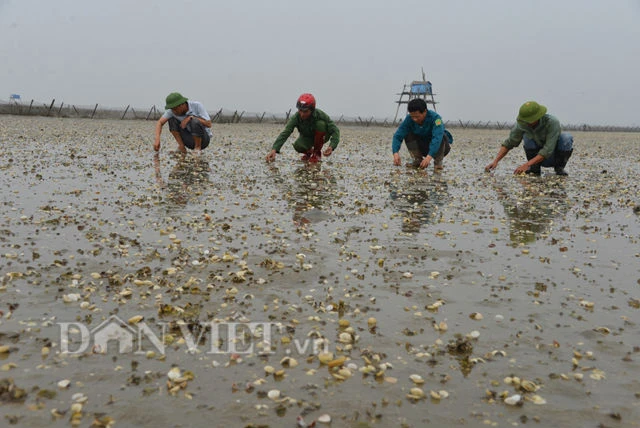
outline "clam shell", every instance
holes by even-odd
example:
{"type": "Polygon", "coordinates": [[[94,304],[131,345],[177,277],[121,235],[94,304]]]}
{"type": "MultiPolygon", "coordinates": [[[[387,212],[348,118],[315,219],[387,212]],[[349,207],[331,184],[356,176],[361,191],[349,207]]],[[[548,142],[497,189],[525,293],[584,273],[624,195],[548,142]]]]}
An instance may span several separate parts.
{"type": "Polygon", "coordinates": [[[275,389],[268,391],[267,395],[269,399],[274,400],[280,399],[281,393],[279,390],[275,389]]]}

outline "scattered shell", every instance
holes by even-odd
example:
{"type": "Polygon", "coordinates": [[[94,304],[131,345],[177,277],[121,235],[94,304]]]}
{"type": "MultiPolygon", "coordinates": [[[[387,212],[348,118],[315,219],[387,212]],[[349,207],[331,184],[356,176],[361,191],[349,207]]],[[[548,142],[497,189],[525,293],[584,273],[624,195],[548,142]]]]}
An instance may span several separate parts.
{"type": "Polygon", "coordinates": [[[425,396],[425,392],[420,388],[414,387],[412,389],[411,387],[409,394],[407,394],[407,397],[413,399],[419,400],[420,399],[424,399],[426,395],[425,396]]]}
{"type": "Polygon", "coordinates": [[[138,323],[144,319],[145,318],[141,315],[136,315],[128,319],[128,324],[133,325],[137,324],[138,323]]]}
{"type": "Polygon", "coordinates": [[[539,405],[543,405],[547,403],[546,400],[542,397],[536,394],[528,398],[528,400],[535,404],[539,405]]]}
{"type": "Polygon", "coordinates": [[[376,327],[377,326],[377,322],[376,318],[372,317],[369,317],[367,321],[368,327],[371,329],[376,327]]]}
{"type": "Polygon", "coordinates": [[[327,363],[328,367],[332,368],[334,367],[341,366],[346,361],[346,357],[344,356],[342,356],[338,358],[330,361],[327,363]]]}
{"type": "Polygon", "coordinates": [[[267,395],[269,399],[274,400],[274,401],[280,398],[281,394],[281,393],[279,390],[275,389],[268,391],[267,395]]]}
{"type": "Polygon", "coordinates": [[[167,374],[167,377],[170,379],[168,380],[174,381],[182,376],[181,371],[178,367],[172,367],[167,374]]]}
{"type": "Polygon", "coordinates": [[[332,352],[322,352],[317,355],[317,357],[321,364],[327,364],[331,362],[334,358],[334,356],[332,352]]]}
{"type": "Polygon", "coordinates": [[[66,389],[70,387],[71,381],[66,379],[64,380],[60,380],[57,384],[58,388],[62,389],[66,389]]]}
{"type": "Polygon", "coordinates": [[[317,420],[319,423],[328,424],[330,424],[332,419],[330,415],[328,414],[323,414],[318,417],[317,420]]]}
{"type": "Polygon", "coordinates": [[[420,375],[416,374],[413,374],[409,376],[412,382],[413,382],[417,385],[419,385],[424,384],[425,380],[420,375]]]}
{"type": "Polygon", "coordinates": [[[508,405],[514,406],[523,404],[522,403],[522,397],[520,394],[516,394],[511,396],[504,399],[504,403],[508,405]]]}
{"type": "Polygon", "coordinates": [[[534,392],[538,390],[539,388],[534,382],[527,380],[522,380],[520,384],[520,386],[524,391],[529,392],[534,392]]]}
{"type": "MultiPolygon", "coordinates": [[[[298,366],[298,362],[294,358],[288,357],[284,357],[280,362],[281,365],[286,368],[293,368],[297,366],[298,366]]],[[[266,367],[265,370],[266,372],[266,367]]]]}
{"type": "Polygon", "coordinates": [[[338,339],[339,342],[348,344],[349,343],[353,343],[353,337],[350,333],[346,332],[341,332],[338,339]]]}

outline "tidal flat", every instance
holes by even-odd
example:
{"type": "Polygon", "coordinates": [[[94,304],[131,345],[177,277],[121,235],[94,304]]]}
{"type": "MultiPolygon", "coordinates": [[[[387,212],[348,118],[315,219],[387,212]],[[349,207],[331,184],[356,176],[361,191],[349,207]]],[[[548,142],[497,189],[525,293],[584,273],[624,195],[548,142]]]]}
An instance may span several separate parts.
{"type": "MultiPolygon", "coordinates": [[[[198,426],[279,427],[307,426],[360,427],[485,426],[640,427],[640,133],[574,132],[575,148],[564,178],[543,167],[542,177],[514,176],[511,172],[526,159],[521,147],[512,151],[491,174],[484,172],[509,130],[450,129],[455,140],[442,173],[393,166],[390,145],[394,128],[341,126],[342,141],[335,153],[318,164],[302,163],[288,140],[274,164],[264,160],[282,124],[214,124],[212,144],[198,156],[174,154],[176,146],[165,126],[159,156],[152,149],[155,122],[21,117],[0,114],[0,415],[2,426],[185,427],[198,426]]],[[[402,163],[410,159],[403,146],[402,163]]]]}

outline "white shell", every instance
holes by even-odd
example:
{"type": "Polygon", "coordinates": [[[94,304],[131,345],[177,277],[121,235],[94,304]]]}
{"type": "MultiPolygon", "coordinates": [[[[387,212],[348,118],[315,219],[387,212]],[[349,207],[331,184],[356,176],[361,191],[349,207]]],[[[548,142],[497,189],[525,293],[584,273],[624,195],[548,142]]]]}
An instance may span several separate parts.
{"type": "Polygon", "coordinates": [[[422,384],[425,382],[421,375],[415,374],[413,374],[409,376],[412,382],[413,382],[418,385],[422,384]]]}
{"type": "Polygon", "coordinates": [[[323,414],[318,417],[317,421],[320,423],[326,424],[330,424],[332,419],[330,415],[328,414],[323,414]]]}
{"type": "Polygon", "coordinates": [[[177,367],[173,367],[175,368],[170,369],[168,373],[167,374],[167,378],[168,376],[169,380],[174,381],[179,378],[181,377],[181,372],[179,368],[177,367]]]}
{"type": "Polygon", "coordinates": [[[279,390],[275,389],[271,390],[270,390],[267,395],[271,400],[276,400],[281,397],[280,396],[281,394],[279,390]]]}
{"type": "Polygon", "coordinates": [[[522,397],[520,394],[515,394],[515,395],[505,398],[504,401],[505,404],[514,406],[518,404],[521,401],[522,397]]]}

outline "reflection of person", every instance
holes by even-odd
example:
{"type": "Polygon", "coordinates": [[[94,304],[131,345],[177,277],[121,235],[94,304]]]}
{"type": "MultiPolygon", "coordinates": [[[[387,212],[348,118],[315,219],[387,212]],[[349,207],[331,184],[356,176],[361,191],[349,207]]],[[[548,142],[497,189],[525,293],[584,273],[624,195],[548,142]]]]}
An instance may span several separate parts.
{"type": "Polygon", "coordinates": [[[296,169],[292,175],[293,185],[281,175],[279,170],[274,166],[270,167],[272,176],[270,181],[276,183],[284,189],[282,193],[289,206],[293,211],[293,222],[298,226],[304,226],[308,224],[321,222],[329,218],[328,204],[335,196],[336,179],[329,170],[321,164],[315,164],[305,163],[304,165],[296,169]]]}
{"type": "Polygon", "coordinates": [[[535,241],[540,234],[548,233],[554,218],[566,213],[568,206],[566,202],[566,193],[562,181],[533,181],[519,180],[522,187],[522,192],[507,191],[503,186],[493,185],[503,206],[505,213],[510,220],[510,240],[515,243],[529,243],[535,241]]]}
{"type": "Polygon", "coordinates": [[[423,168],[427,168],[433,159],[434,163],[434,170],[441,170],[443,166],[443,160],[450,150],[450,146],[453,142],[453,137],[445,127],[441,117],[434,111],[428,110],[425,100],[417,98],[408,102],[408,114],[398,128],[394,134],[392,142],[393,161],[395,165],[401,165],[401,159],[399,153],[403,140],[414,160],[412,166],[423,168]]]}
{"type": "Polygon", "coordinates": [[[435,179],[425,180],[423,176],[415,178],[410,178],[408,182],[397,184],[393,184],[391,187],[390,197],[395,207],[403,216],[401,230],[406,233],[418,233],[422,225],[433,223],[440,207],[445,204],[448,198],[448,185],[446,181],[435,179]]]}
{"type": "Polygon", "coordinates": [[[496,168],[499,161],[513,148],[518,146],[524,138],[524,149],[528,161],[515,169],[514,174],[527,173],[537,175],[541,175],[541,167],[554,167],[556,174],[566,176],[567,174],[564,169],[573,151],[573,138],[571,134],[562,131],[559,120],[553,116],[546,113],[548,108],[533,101],[529,101],[521,105],[516,124],[512,129],[509,136],[503,143],[495,159],[485,167],[485,171],[490,171],[496,168]]]}
{"type": "Polygon", "coordinates": [[[179,93],[173,92],[166,97],[166,101],[165,112],[156,123],[155,133],[154,150],[159,152],[160,148],[160,137],[162,129],[165,123],[169,122],[169,128],[177,143],[180,151],[185,153],[187,148],[192,150],[199,151],[207,147],[212,136],[211,128],[212,124],[211,118],[202,104],[196,101],[190,101],[179,93]]]}
{"type": "Polygon", "coordinates": [[[167,198],[171,201],[178,205],[186,205],[194,193],[191,191],[192,187],[197,187],[209,182],[210,167],[207,161],[201,156],[188,156],[181,154],[177,155],[178,161],[169,174],[167,182],[163,180],[160,165],[160,159],[157,153],[154,156],[154,165],[156,181],[161,189],[167,190],[167,198]]]}
{"type": "Polygon", "coordinates": [[[316,108],[316,101],[312,94],[305,93],[299,97],[296,105],[297,111],[288,121],[284,129],[278,136],[273,144],[272,149],[266,157],[267,162],[274,161],[281,148],[292,133],[294,129],[298,130],[300,135],[293,145],[295,150],[300,153],[303,153],[302,160],[314,163],[319,161],[323,155],[329,157],[339,144],[340,133],[338,128],[328,115],[321,110],[316,108]],[[330,141],[330,145],[322,153],[322,148],[325,142],[330,141]]]}

